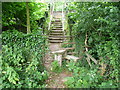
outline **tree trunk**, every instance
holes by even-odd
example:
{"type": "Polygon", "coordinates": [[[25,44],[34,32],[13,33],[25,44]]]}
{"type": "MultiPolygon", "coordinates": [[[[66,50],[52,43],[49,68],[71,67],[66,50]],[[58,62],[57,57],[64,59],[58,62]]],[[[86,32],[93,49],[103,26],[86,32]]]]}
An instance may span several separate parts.
{"type": "Polygon", "coordinates": [[[30,28],[30,22],[29,9],[28,2],[26,2],[26,8],[27,20],[27,34],[30,33],[31,33],[30,28]]]}
{"type": "Polygon", "coordinates": [[[69,33],[70,35],[70,41],[74,40],[73,39],[71,36],[72,36],[72,24],[70,24],[70,28],[69,33]]]}

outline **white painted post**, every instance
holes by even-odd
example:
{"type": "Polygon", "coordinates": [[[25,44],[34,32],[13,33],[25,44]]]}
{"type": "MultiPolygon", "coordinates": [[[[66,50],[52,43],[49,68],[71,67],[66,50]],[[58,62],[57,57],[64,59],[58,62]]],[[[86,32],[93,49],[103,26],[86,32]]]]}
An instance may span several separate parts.
{"type": "Polygon", "coordinates": [[[60,66],[62,65],[62,60],[63,54],[67,51],[63,49],[63,50],[54,51],[52,52],[54,55],[54,59],[57,60],[60,66]]]}
{"type": "Polygon", "coordinates": [[[61,67],[62,64],[62,54],[58,54],[58,62],[61,67]]]}
{"type": "Polygon", "coordinates": [[[56,53],[54,59],[57,60],[58,58],[56,53]]]}

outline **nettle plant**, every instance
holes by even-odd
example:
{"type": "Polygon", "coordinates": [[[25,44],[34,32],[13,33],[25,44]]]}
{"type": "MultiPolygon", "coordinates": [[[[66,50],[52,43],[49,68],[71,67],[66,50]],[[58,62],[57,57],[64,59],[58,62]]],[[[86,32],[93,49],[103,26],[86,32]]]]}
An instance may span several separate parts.
{"type": "Polygon", "coordinates": [[[43,58],[44,54],[47,49],[45,42],[46,37],[41,36],[40,37],[41,33],[40,31],[34,31],[33,33],[29,34],[24,34],[15,30],[9,30],[2,33],[2,76],[0,79],[1,79],[3,84],[2,83],[2,88],[38,88],[45,87],[45,83],[44,83],[48,76],[47,72],[44,67],[43,64],[43,58]]]}

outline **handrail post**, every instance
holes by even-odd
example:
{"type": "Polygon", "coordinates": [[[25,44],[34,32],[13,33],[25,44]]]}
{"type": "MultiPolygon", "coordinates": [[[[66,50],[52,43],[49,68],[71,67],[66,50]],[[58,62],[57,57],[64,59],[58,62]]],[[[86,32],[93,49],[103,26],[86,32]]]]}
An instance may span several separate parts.
{"type": "Polygon", "coordinates": [[[53,16],[54,6],[54,2],[50,3],[50,20],[48,28],[49,31],[50,29],[50,27],[53,16]]]}
{"type": "Polygon", "coordinates": [[[63,2],[62,9],[62,29],[64,32],[64,4],[63,2]]]}

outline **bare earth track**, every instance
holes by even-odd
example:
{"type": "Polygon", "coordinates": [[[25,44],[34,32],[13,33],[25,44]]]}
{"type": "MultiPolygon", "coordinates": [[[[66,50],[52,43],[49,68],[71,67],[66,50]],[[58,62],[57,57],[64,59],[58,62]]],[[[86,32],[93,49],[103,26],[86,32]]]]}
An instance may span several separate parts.
{"type": "Polygon", "coordinates": [[[45,59],[45,63],[44,64],[46,68],[49,73],[49,77],[47,81],[46,79],[47,87],[45,88],[66,88],[65,84],[64,86],[65,78],[68,77],[72,76],[72,73],[66,70],[64,70],[59,74],[51,71],[51,64],[54,60],[52,54],[49,52],[57,50],[60,48],[60,43],[50,43],[49,47],[50,51],[46,54],[45,59]]]}

